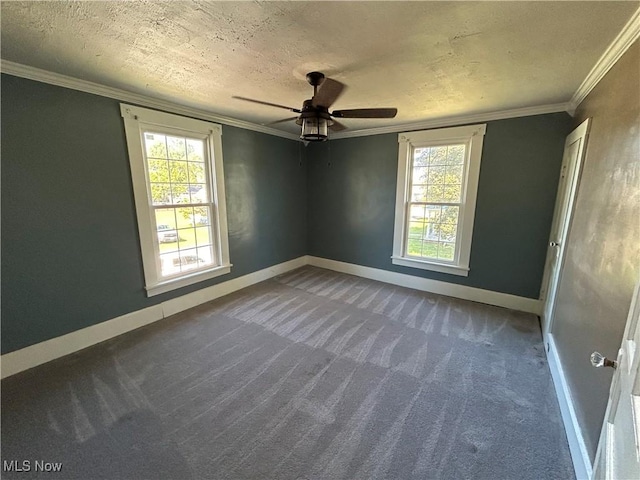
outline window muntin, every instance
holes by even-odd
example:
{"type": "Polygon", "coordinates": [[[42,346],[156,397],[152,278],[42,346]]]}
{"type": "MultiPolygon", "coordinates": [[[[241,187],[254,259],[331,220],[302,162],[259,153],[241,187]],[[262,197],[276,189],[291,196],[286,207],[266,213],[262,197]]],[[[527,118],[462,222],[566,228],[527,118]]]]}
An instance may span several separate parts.
{"type": "Polygon", "coordinates": [[[467,276],[469,268],[469,260],[483,137],[486,129],[485,125],[468,126],[399,134],[399,154],[395,228],[392,262],[401,265],[467,276]]]}
{"type": "Polygon", "coordinates": [[[121,105],[127,135],[147,291],[150,296],[230,272],[226,223],[220,125],[126,105],[121,105]]]}

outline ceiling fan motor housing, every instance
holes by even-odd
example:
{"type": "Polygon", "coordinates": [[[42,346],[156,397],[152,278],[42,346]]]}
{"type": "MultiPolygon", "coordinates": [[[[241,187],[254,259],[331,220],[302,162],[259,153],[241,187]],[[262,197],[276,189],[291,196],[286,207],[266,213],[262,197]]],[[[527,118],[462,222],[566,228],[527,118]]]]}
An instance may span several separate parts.
{"type": "Polygon", "coordinates": [[[304,100],[301,113],[296,122],[300,126],[304,118],[322,118],[327,120],[329,126],[333,124],[333,121],[329,113],[328,108],[320,106],[313,106],[312,99],[304,100]]]}

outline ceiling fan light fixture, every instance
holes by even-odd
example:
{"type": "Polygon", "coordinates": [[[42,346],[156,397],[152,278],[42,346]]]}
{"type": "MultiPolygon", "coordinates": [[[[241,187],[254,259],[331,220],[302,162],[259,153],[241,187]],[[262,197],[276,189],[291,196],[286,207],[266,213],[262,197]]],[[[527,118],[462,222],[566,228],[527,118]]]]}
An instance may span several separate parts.
{"type": "Polygon", "coordinates": [[[326,119],[319,116],[307,116],[302,118],[302,129],[300,139],[304,141],[315,142],[327,140],[328,134],[329,120],[326,119]]]}

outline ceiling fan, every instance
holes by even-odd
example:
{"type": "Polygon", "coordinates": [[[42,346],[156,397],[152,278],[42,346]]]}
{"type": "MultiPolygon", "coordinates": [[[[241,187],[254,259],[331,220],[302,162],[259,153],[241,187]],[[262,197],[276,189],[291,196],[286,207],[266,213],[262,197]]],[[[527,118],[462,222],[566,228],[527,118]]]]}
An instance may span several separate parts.
{"type": "Polygon", "coordinates": [[[302,129],[300,139],[306,142],[328,140],[328,130],[337,131],[343,130],[347,127],[333,119],[336,118],[394,118],[397,113],[397,108],[373,108],[338,110],[329,112],[329,108],[343,92],[345,85],[338,81],[325,77],[324,73],[314,71],[307,74],[306,78],[308,82],[314,89],[313,98],[304,101],[301,109],[294,108],[282,105],[234,95],[232,98],[269,106],[286,109],[300,115],[269,123],[269,125],[295,120],[296,124],[301,125],[302,129]]]}

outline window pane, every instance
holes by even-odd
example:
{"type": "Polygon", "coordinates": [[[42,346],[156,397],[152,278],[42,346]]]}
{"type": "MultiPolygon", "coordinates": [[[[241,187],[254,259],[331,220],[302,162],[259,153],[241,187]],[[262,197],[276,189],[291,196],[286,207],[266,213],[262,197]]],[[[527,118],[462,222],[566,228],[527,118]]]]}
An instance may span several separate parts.
{"type": "Polygon", "coordinates": [[[183,203],[183,204],[187,203],[191,203],[190,194],[190,188],[189,184],[184,184],[172,183],[171,186],[172,193],[171,202],[177,204],[183,203]]]}
{"type": "Polygon", "coordinates": [[[451,261],[454,259],[455,244],[451,243],[444,242],[440,242],[438,252],[438,258],[441,259],[451,261]]]}
{"type": "Polygon", "coordinates": [[[460,202],[461,190],[461,185],[445,185],[443,191],[443,200],[446,202],[455,203],[460,202]]]}
{"type": "Polygon", "coordinates": [[[415,202],[423,202],[427,201],[427,187],[416,186],[412,186],[411,189],[411,200],[415,202]]]}
{"type": "Polygon", "coordinates": [[[168,162],[170,175],[170,181],[173,183],[188,183],[189,181],[187,166],[188,165],[186,161],[172,161],[174,160],[168,162]]]}
{"type": "Polygon", "coordinates": [[[429,155],[430,148],[414,148],[413,165],[416,166],[424,166],[428,165],[429,155]]]}
{"type": "Polygon", "coordinates": [[[185,138],[169,136],[166,136],[167,144],[168,158],[175,160],[187,160],[186,151],[186,145],[185,138]]]}
{"type": "Polygon", "coordinates": [[[445,183],[450,184],[462,184],[463,165],[457,165],[455,166],[447,166],[446,168],[445,183]]]}
{"type": "Polygon", "coordinates": [[[207,245],[211,243],[210,238],[210,227],[199,227],[195,229],[196,245],[200,246],[207,245]]]}
{"type": "Polygon", "coordinates": [[[169,175],[168,162],[165,160],[149,159],[148,163],[148,167],[149,177],[150,182],[158,182],[165,183],[169,182],[169,175]]]}
{"type": "Polygon", "coordinates": [[[464,162],[465,145],[452,145],[448,147],[447,158],[446,164],[450,165],[462,165],[464,162]]]}
{"type": "Polygon", "coordinates": [[[443,207],[438,206],[428,205],[427,207],[426,205],[425,219],[430,222],[438,223],[440,222],[441,208],[443,207]]]}
{"type": "Polygon", "coordinates": [[[412,180],[412,184],[417,185],[422,185],[427,183],[428,179],[428,167],[414,167],[413,171],[412,180]]]}
{"type": "Polygon", "coordinates": [[[438,242],[434,241],[425,241],[423,244],[422,255],[420,256],[427,258],[437,258],[438,244],[438,242]]]}
{"type": "Polygon", "coordinates": [[[156,224],[158,231],[163,230],[176,229],[175,208],[160,208],[155,210],[156,220],[156,224]]]}
{"type": "Polygon", "coordinates": [[[445,165],[447,157],[447,146],[443,146],[439,147],[431,147],[430,165],[445,165]]]}
{"type": "Polygon", "coordinates": [[[407,254],[411,256],[421,256],[422,248],[422,240],[418,239],[414,239],[410,238],[408,241],[407,248],[407,254]]]}
{"type": "Polygon", "coordinates": [[[209,221],[210,215],[209,210],[210,210],[208,206],[203,206],[201,207],[194,207],[193,212],[195,225],[210,225],[210,219],[209,221]]]}
{"type": "Polygon", "coordinates": [[[175,258],[178,258],[178,253],[176,252],[174,253],[165,253],[160,255],[161,269],[161,275],[164,277],[171,276],[180,273],[180,269],[179,262],[177,265],[174,261],[175,258]]]}
{"type": "Polygon", "coordinates": [[[407,235],[411,238],[422,238],[424,229],[424,223],[420,222],[413,222],[413,221],[409,223],[409,235],[407,235]]]}
{"type": "Polygon", "coordinates": [[[209,198],[207,186],[203,184],[190,185],[189,189],[190,193],[191,203],[205,203],[209,202],[209,198]]]}
{"type": "Polygon", "coordinates": [[[428,187],[427,200],[429,202],[439,202],[443,201],[444,191],[444,185],[431,185],[428,187]]]}
{"type": "Polygon", "coordinates": [[[439,237],[440,241],[453,242],[454,244],[456,240],[457,226],[456,224],[445,223],[441,223],[439,226],[439,231],[440,235],[439,237]]]}
{"type": "Polygon", "coordinates": [[[179,245],[181,251],[188,248],[192,248],[196,247],[195,230],[192,226],[191,228],[182,228],[178,229],[179,239],[179,245]]]}
{"type": "Polygon", "coordinates": [[[191,139],[187,139],[187,159],[192,162],[204,162],[204,142],[201,140],[191,139]]]}
{"type": "Polygon", "coordinates": [[[425,206],[423,205],[411,205],[410,210],[410,221],[415,221],[422,222],[424,221],[425,213],[425,206]]]}
{"type": "Polygon", "coordinates": [[[193,216],[194,214],[193,207],[180,207],[176,209],[176,219],[178,228],[183,229],[193,227],[193,216]]]}
{"type": "Polygon", "coordinates": [[[202,266],[209,266],[214,264],[214,258],[211,244],[207,246],[199,246],[197,250],[197,254],[199,259],[199,264],[202,268],[202,266]]]}
{"type": "Polygon", "coordinates": [[[424,239],[437,241],[439,240],[439,236],[440,224],[431,222],[429,222],[425,224],[424,236],[424,239]]]}
{"type": "Polygon", "coordinates": [[[163,184],[159,183],[154,183],[150,185],[152,201],[153,205],[160,205],[167,204],[171,202],[171,189],[170,184],[166,183],[163,184]]]}
{"type": "Polygon", "coordinates": [[[459,207],[457,206],[442,206],[441,221],[443,223],[449,223],[456,224],[458,223],[458,219],[459,207]]]}
{"type": "Polygon", "coordinates": [[[166,143],[166,139],[165,135],[149,132],[145,132],[144,135],[146,154],[147,157],[151,157],[165,159],[167,158],[166,143]]]}
{"type": "Polygon", "coordinates": [[[195,183],[202,184],[206,183],[206,173],[204,163],[200,163],[188,162],[188,181],[193,184],[195,183]]]}
{"type": "Polygon", "coordinates": [[[177,251],[179,247],[178,244],[178,234],[176,228],[176,224],[175,209],[171,208],[166,209],[156,209],[155,212],[156,220],[157,236],[160,252],[163,253],[177,251]]]}
{"type": "Polygon", "coordinates": [[[192,249],[182,250],[181,248],[180,254],[178,258],[174,259],[174,264],[179,264],[182,272],[193,270],[199,268],[203,262],[200,262],[198,255],[197,249],[193,248],[192,249]]]}
{"type": "Polygon", "coordinates": [[[441,184],[445,183],[446,167],[444,166],[434,166],[429,169],[429,184],[441,184]]]}

